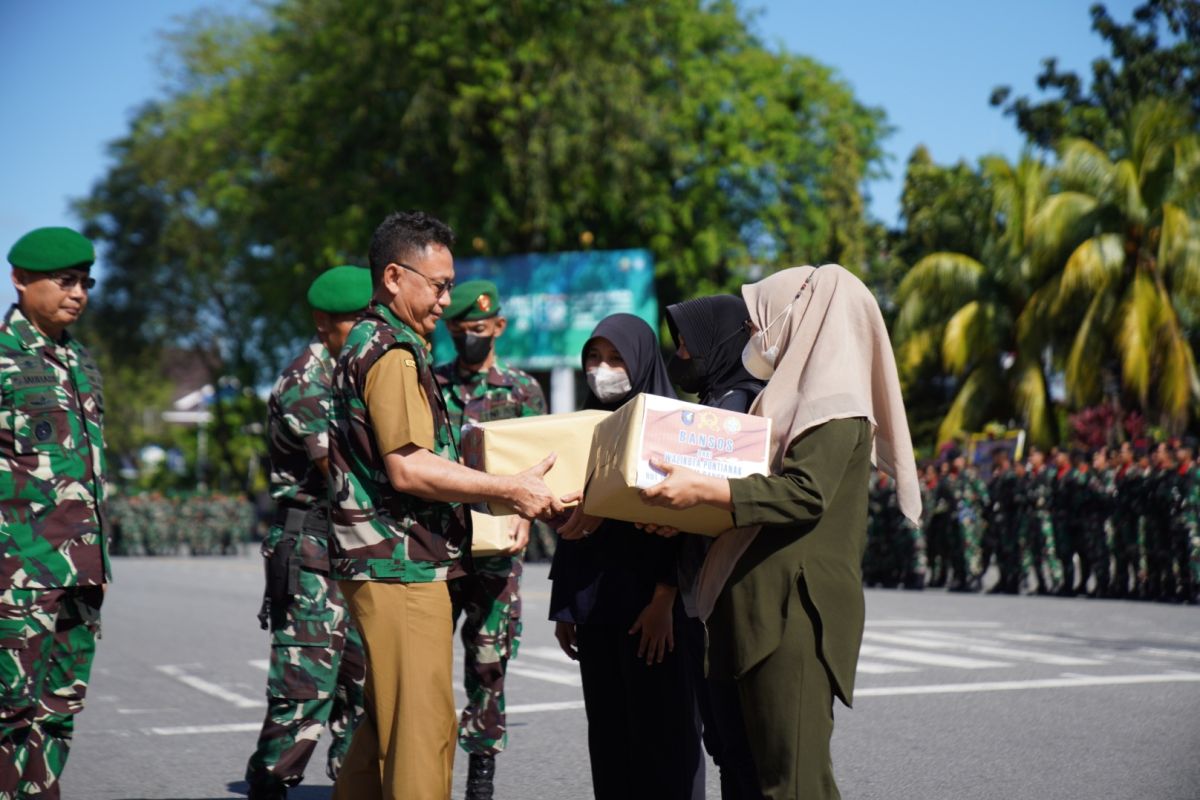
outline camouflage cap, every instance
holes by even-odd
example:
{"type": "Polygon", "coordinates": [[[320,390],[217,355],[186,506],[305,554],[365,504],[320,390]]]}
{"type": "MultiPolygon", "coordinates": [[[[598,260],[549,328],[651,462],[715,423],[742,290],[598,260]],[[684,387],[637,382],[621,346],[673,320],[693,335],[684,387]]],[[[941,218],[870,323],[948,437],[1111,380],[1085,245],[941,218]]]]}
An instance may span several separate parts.
{"type": "Polygon", "coordinates": [[[347,313],[361,310],[367,307],[373,294],[373,286],[370,271],[365,268],[351,265],[341,265],[327,270],[315,279],[309,289],[307,296],[308,302],[314,309],[335,314],[347,313]]]}
{"type": "Polygon", "coordinates": [[[26,233],[13,245],[8,254],[8,261],[12,266],[35,272],[51,272],[68,268],[87,269],[95,262],[95,252],[91,241],[74,230],[64,227],[42,227],[26,233]]]}
{"type": "Polygon", "coordinates": [[[471,280],[458,285],[452,291],[450,304],[443,315],[449,320],[470,321],[494,317],[500,312],[500,305],[497,287],[489,280],[471,280]]]}

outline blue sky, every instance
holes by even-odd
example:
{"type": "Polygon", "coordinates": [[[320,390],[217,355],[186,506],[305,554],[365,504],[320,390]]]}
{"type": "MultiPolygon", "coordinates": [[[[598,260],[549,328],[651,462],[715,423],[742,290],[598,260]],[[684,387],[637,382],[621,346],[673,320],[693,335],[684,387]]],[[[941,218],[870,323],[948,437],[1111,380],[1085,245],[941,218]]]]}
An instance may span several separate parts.
{"type": "MultiPolygon", "coordinates": [[[[925,143],[938,161],[973,160],[989,152],[1015,157],[1023,144],[1010,119],[988,105],[990,90],[997,84],[1011,84],[1019,94],[1031,93],[1043,57],[1057,56],[1063,67],[1086,72],[1092,59],[1105,53],[1102,41],[1090,31],[1089,0],[1011,0],[1002,4],[975,0],[769,0],[743,4],[762,11],[754,25],[767,42],[813,57],[835,68],[864,103],[883,107],[896,131],[885,143],[892,178],[870,184],[870,213],[895,225],[904,164],[915,145],[925,143]]],[[[175,18],[206,6],[230,11],[253,7],[241,0],[159,0],[152,2],[73,0],[3,0],[0,4],[0,110],[0,252],[5,252],[24,231],[46,225],[76,225],[68,207],[71,199],[85,195],[107,167],[106,144],[123,134],[133,109],[159,91],[160,32],[171,27],[175,18]]],[[[1121,0],[1105,4],[1118,20],[1128,20],[1137,2],[1121,0]]],[[[7,305],[15,297],[9,280],[0,280],[0,304],[7,305]]]]}

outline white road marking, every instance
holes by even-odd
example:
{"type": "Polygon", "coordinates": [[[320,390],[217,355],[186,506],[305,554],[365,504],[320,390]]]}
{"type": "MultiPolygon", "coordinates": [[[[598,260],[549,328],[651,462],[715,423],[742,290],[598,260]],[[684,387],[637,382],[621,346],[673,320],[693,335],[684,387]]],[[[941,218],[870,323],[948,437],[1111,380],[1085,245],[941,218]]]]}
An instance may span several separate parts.
{"type": "Polygon", "coordinates": [[[1162,674],[1093,676],[1077,675],[1058,678],[989,682],[864,688],[855,691],[855,697],[876,697],[954,693],[963,693],[1087,687],[1166,683],[1200,683],[1200,673],[1188,672],[1175,672],[1162,674]]]}
{"type": "Polygon", "coordinates": [[[258,732],[262,726],[261,722],[255,723],[239,723],[168,727],[153,727],[144,730],[148,734],[164,736],[179,735],[210,734],[248,732],[258,732]]]}
{"type": "Polygon", "coordinates": [[[569,686],[581,686],[581,680],[578,674],[573,674],[557,670],[545,669],[526,666],[515,662],[509,662],[507,666],[507,673],[569,686]]]}
{"type": "Polygon", "coordinates": [[[521,646],[518,652],[518,657],[528,655],[533,657],[558,663],[574,666],[577,663],[571,659],[560,649],[555,647],[537,646],[521,646]]]}
{"type": "MultiPolygon", "coordinates": [[[[1071,688],[1079,688],[1124,685],[1183,683],[1200,683],[1200,673],[1180,671],[1160,674],[1095,676],[1075,674],[1065,674],[1060,678],[970,683],[859,688],[855,693],[856,697],[879,697],[1071,688]]],[[[145,728],[140,730],[145,734],[163,736],[259,732],[261,722],[145,728]]],[[[539,713],[578,710],[584,707],[583,700],[512,705],[506,709],[509,714],[539,713]]],[[[114,734],[129,735],[127,731],[107,731],[114,734]]]]}
{"type": "Polygon", "coordinates": [[[1013,632],[1003,632],[997,631],[993,635],[1002,639],[1021,642],[1029,642],[1063,644],[1084,645],[1089,644],[1082,640],[1072,637],[1055,635],[1013,632]]]}
{"type": "Polygon", "coordinates": [[[1157,656],[1175,657],[1200,660],[1200,651],[1166,648],[1161,648],[1141,647],[1139,652],[1157,656]]]}
{"type": "Polygon", "coordinates": [[[248,661],[249,665],[258,669],[265,671],[269,670],[270,663],[269,659],[253,659],[248,661]]]}
{"type": "Polygon", "coordinates": [[[870,661],[864,661],[860,660],[857,665],[857,672],[863,674],[883,674],[912,672],[919,671],[919,668],[879,663],[870,661]]]}
{"type": "Polygon", "coordinates": [[[175,665],[160,665],[155,668],[161,672],[196,690],[230,703],[239,708],[260,708],[266,706],[266,700],[248,698],[230,691],[219,685],[188,674],[183,667],[175,665]]]}
{"type": "Polygon", "coordinates": [[[963,628],[999,628],[1005,623],[990,621],[950,621],[928,620],[885,619],[883,620],[870,620],[866,622],[867,629],[878,627],[920,627],[963,628]]]}
{"type": "Polygon", "coordinates": [[[947,649],[981,655],[1015,659],[1060,666],[1094,666],[1106,663],[1101,660],[1060,655],[991,644],[984,640],[941,632],[929,631],[914,631],[913,635],[887,634],[875,632],[865,632],[864,637],[883,643],[938,650],[947,649]]]}
{"type": "Polygon", "coordinates": [[[526,704],[509,706],[506,709],[506,714],[535,713],[553,711],[573,710],[584,708],[584,703],[581,699],[577,701],[568,701],[526,704]]]}
{"type": "Polygon", "coordinates": [[[863,644],[859,654],[875,658],[934,666],[941,666],[968,669],[979,669],[1012,666],[1012,663],[986,660],[945,654],[920,652],[902,649],[881,647],[875,645],[863,644]]]}

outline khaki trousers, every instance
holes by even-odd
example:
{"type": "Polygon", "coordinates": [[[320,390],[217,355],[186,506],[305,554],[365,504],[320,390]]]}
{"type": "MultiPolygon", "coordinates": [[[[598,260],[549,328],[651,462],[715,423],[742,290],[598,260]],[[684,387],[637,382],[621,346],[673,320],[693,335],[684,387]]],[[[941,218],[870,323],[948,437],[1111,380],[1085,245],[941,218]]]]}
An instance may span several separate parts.
{"type": "Polygon", "coordinates": [[[447,800],[450,796],[457,727],[452,681],[452,611],[446,582],[404,584],[369,581],[338,581],[352,616],[361,633],[367,662],[366,687],[366,715],[355,732],[333,792],[333,800],[447,800]]]}

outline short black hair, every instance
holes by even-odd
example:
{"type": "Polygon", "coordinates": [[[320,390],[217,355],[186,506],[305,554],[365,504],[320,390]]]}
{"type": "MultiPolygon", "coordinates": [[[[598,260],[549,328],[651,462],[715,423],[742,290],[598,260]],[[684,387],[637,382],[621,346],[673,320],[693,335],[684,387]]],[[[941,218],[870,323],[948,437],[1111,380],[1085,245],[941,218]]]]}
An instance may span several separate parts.
{"type": "Polygon", "coordinates": [[[412,255],[433,244],[439,244],[449,249],[454,245],[455,237],[452,229],[442,221],[422,211],[393,212],[385,218],[375,230],[370,244],[369,263],[373,284],[378,287],[382,279],[384,270],[388,264],[410,259],[412,255]]]}

